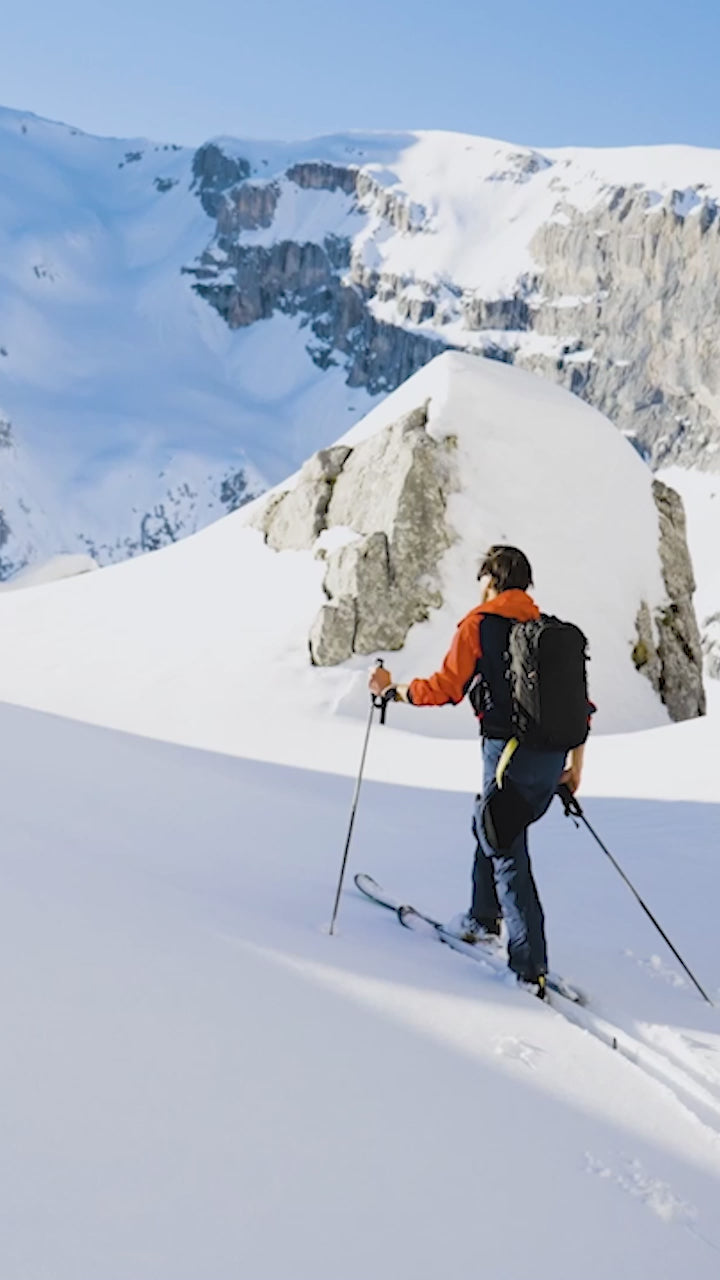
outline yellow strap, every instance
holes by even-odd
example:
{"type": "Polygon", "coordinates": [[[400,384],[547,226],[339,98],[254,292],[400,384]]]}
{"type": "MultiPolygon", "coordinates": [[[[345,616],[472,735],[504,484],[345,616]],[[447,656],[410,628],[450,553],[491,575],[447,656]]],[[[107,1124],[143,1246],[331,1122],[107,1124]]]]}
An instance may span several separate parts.
{"type": "Polygon", "coordinates": [[[513,737],[506,744],[498,763],[495,777],[498,788],[502,789],[504,774],[515,752],[519,745],[517,738],[513,737]]]}

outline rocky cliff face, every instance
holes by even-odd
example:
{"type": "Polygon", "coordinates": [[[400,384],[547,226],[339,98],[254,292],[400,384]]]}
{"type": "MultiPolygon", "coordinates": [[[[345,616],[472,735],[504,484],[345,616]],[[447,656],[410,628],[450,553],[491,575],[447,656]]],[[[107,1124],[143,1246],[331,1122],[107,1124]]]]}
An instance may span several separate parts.
{"type": "Polygon", "coordinates": [[[717,340],[717,319],[720,300],[720,221],[717,202],[700,191],[671,194],[665,201],[638,187],[614,190],[606,201],[582,215],[570,209],[540,230],[532,243],[540,268],[528,322],[536,332],[558,338],[568,350],[553,364],[553,359],[525,357],[522,362],[556,378],[598,408],[636,439],[654,467],[678,460],[689,465],[719,460],[720,358],[717,340]]]}
{"type": "Polygon", "coordinates": [[[667,602],[652,613],[644,601],[638,616],[638,641],[632,653],[635,663],[659,694],[674,721],[688,719],[705,713],[706,702],[703,684],[703,647],[693,605],[693,596],[696,586],[687,543],[685,512],[681,498],[672,488],[656,480],[651,488],[658,512],[659,532],[658,548],[667,602]]]}
{"type": "MultiPolygon", "coordinates": [[[[271,229],[281,193],[280,181],[242,180],[247,167],[242,160],[222,163],[222,155],[214,145],[198,152],[194,166],[198,194],[207,212],[216,219],[216,233],[211,244],[187,273],[195,278],[195,291],[212,305],[233,329],[247,327],[276,313],[299,316],[308,329],[307,354],[321,370],[342,362],[347,370],[347,386],[364,386],[372,395],[392,390],[449,345],[431,329],[421,333],[376,318],[369,304],[375,296],[384,300],[401,292],[401,281],[391,282],[364,268],[349,237],[326,232],[317,239],[299,242],[283,238],[260,244],[244,242],[243,232],[271,229]]],[[[353,209],[371,208],[380,220],[396,230],[410,234],[422,227],[422,212],[385,189],[361,170],[322,163],[303,163],[290,166],[281,180],[303,191],[340,193],[349,198],[353,209]]],[[[434,307],[430,300],[406,304],[405,318],[418,323],[434,316],[434,307]]]]}
{"type": "Polygon", "coordinates": [[[436,233],[433,216],[409,196],[388,189],[361,167],[306,161],[258,184],[243,160],[229,161],[213,146],[197,152],[195,167],[198,194],[217,225],[211,245],[189,269],[198,292],[234,327],[248,326],[277,312],[300,316],[308,329],[308,354],[322,369],[341,362],[350,386],[365,386],[373,393],[391,390],[442,349],[459,348],[517,363],[553,379],[603,411],[634,440],[651,464],[720,465],[720,353],[717,318],[720,306],[720,220],[717,201],[702,185],[661,195],[643,185],[599,187],[595,201],[583,209],[574,202],[568,166],[532,151],[506,156],[504,165],[485,179],[499,186],[525,184],[540,177],[554,199],[529,241],[530,259],[509,273],[503,293],[465,282],[460,262],[456,278],[423,270],[424,251],[436,233]],[[298,242],[271,234],[279,203],[287,188],[344,196],[355,234],[318,234],[298,242]],[[391,234],[415,243],[402,254],[407,269],[398,271],[374,252],[362,228],[370,224],[375,242],[391,234]],[[269,231],[262,244],[248,242],[245,232],[269,231]]]}
{"type": "Polygon", "coordinates": [[[274,496],[260,514],[258,524],[274,550],[315,550],[326,566],[323,585],[328,602],[318,614],[308,639],[311,658],[316,665],[333,666],[355,655],[402,648],[412,624],[427,618],[429,609],[443,604],[438,574],[439,559],[453,539],[445,517],[447,494],[454,483],[451,464],[452,443],[435,441],[426,431],[427,413],[422,406],[355,447],[337,446],[316,455],[302,468],[294,488],[274,496]]]}

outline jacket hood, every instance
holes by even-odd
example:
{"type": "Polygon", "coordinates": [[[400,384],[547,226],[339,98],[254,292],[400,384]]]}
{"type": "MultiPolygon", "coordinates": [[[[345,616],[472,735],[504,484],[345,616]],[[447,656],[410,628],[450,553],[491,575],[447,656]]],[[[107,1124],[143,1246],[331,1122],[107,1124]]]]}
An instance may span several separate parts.
{"type": "Polygon", "coordinates": [[[475,612],[480,615],[485,614],[492,614],[522,622],[537,620],[540,616],[540,611],[534,600],[527,592],[517,589],[511,589],[499,594],[492,600],[479,606],[475,612]]]}

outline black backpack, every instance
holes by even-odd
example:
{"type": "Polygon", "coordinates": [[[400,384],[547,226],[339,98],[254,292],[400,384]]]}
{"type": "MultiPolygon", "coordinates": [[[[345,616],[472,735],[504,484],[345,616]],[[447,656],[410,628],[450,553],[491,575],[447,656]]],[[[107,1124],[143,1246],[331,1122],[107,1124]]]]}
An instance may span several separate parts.
{"type": "Polygon", "coordinates": [[[515,736],[528,746],[549,750],[568,750],[585,742],[589,731],[589,714],[592,708],[588,699],[586,666],[588,658],[586,637],[578,627],[553,616],[543,615],[537,620],[513,623],[508,640],[508,677],[512,699],[515,736]]]}

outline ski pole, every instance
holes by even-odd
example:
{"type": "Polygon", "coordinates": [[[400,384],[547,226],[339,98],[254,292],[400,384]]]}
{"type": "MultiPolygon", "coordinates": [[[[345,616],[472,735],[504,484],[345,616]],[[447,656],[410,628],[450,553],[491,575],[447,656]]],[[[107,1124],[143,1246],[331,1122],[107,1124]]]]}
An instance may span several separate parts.
{"type": "MultiPolygon", "coordinates": [[[[371,695],[370,709],[358,773],[355,786],[346,841],[343,855],[331,922],[329,928],[329,934],[333,935],[338,911],[358,804],[374,711],[380,709],[380,723],[385,724],[388,698],[384,695],[371,695]]],[[[383,668],[384,664],[382,659],[377,659],[376,668],[383,668]]]]}
{"type": "Polygon", "coordinates": [[[714,1003],[704,990],[634,886],[617,861],[590,824],[579,802],[566,784],[561,784],[557,789],[557,793],[563,805],[566,816],[581,820],[631,891],[641,907],[706,1002],[714,1008],[714,1003]]]}

